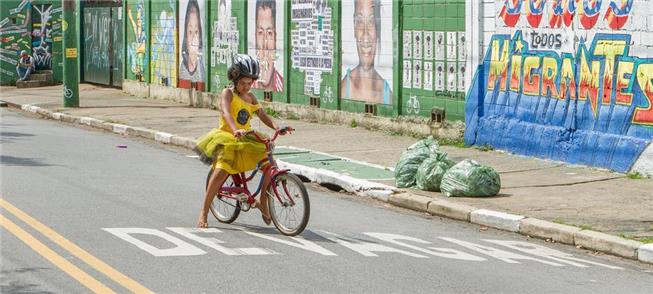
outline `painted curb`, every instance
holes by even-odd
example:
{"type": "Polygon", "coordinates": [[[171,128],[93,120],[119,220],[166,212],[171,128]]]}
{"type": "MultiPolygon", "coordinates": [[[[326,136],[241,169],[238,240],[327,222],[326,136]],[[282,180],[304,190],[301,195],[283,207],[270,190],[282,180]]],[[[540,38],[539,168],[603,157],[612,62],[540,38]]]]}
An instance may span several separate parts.
{"type": "Polygon", "coordinates": [[[638,260],[644,262],[653,264],[653,244],[645,244],[641,246],[637,249],[638,254],[638,260]]]}
{"type": "Polygon", "coordinates": [[[430,214],[446,217],[448,218],[470,222],[470,216],[472,211],[478,210],[477,208],[463,204],[456,203],[437,199],[433,199],[429,204],[427,210],[430,214]]]}
{"type": "Polygon", "coordinates": [[[154,140],[165,144],[170,144],[171,142],[172,134],[166,132],[156,131],[154,135],[154,140]]]}
{"type": "Polygon", "coordinates": [[[133,135],[152,140],[154,140],[156,131],[141,127],[133,127],[130,131],[129,129],[128,135],[133,135]]]}
{"type": "MultiPolygon", "coordinates": [[[[595,231],[586,230],[582,231],[578,228],[549,222],[523,216],[476,208],[471,206],[408,193],[398,193],[397,188],[369,181],[357,179],[330,171],[293,164],[277,160],[280,168],[289,169],[295,173],[299,173],[315,182],[335,184],[350,192],[360,196],[370,197],[399,206],[444,217],[455,219],[522,234],[545,239],[549,238],[558,242],[574,245],[648,263],[653,264],[653,244],[646,244],[595,231]]],[[[131,135],[153,140],[166,144],[172,144],[192,149],[195,145],[195,140],[145,128],[109,123],[90,117],[79,117],[57,112],[53,112],[28,104],[23,105],[7,102],[7,106],[64,122],[75,124],[81,124],[110,131],[119,130],[115,133],[131,135]]]]}
{"type": "Polygon", "coordinates": [[[132,128],[131,127],[121,124],[113,124],[112,127],[112,131],[115,133],[119,134],[124,135],[128,134],[128,129],[132,128]]]}
{"type": "Polygon", "coordinates": [[[390,196],[388,202],[394,205],[414,210],[422,212],[426,212],[429,204],[433,198],[423,196],[408,194],[410,193],[401,193],[399,194],[395,194],[390,196]]]}
{"type": "Polygon", "coordinates": [[[545,239],[550,239],[556,242],[572,245],[574,245],[574,233],[580,232],[580,228],[571,226],[554,223],[534,218],[525,218],[520,221],[519,229],[519,233],[530,236],[545,239]]]}
{"type": "Polygon", "coordinates": [[[514,232],[519,232],[520,221],[525,218],[525,216],[510,214],[491,210],[483,209],[477,209],[479,210],[472,211],[470,215],[470,222],[504,230],[514,232]]]}
{"type": "Polygon", "coordinates": [[[595,231],[584,230],[575,233],[574,236],[575,245],[590,249],[609,253],[615,255],[637,260],[638,258],[638,248],[643,245],[643,243],[631,240],[624,239],[619,237],[595,231]]]}
{"type": "Polygon", "coordinates": [[[384,193],[378,192],[381,191],[388,191],[392,193],[395,191],[394,187],[355,178],[337,173],[332,171],[314,168],[285,162],[282,160],[276,159],[278,166],[282,169],[289,169],[292,173],[300,174],[310,180],[319,184],[326,183],[336,185],[348,192],[356,194],[360,196],[365,196],[369,195],[370,191],[377,191],[374,195],[384,198],[384,193]]]}

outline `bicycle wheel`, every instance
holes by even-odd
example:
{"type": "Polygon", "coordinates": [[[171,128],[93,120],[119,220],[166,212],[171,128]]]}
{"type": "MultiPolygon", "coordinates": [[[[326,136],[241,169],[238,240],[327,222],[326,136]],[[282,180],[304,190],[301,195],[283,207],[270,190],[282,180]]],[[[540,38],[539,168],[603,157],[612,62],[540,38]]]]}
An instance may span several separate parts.
{"type": "MultiPolygon", "coordinates": [[[[221,197],[216,195],[212,202],[210,207],[210,211],[217,220],[223,223],[231,223],[237,219],[241,210],[239,201],[233,198],[221,197]]],[[[231,176],[228,176],[223,185],[223,187],[231,187],[235,186],[235,185],[231,176]]],[[[212,174],[213,170],[212,168],[208,174],[206,182],[206,187],[208,187],[208,183],[212,174]]]]}
{"type": "Polygon", "coordinates": [[[271,185],[268,189],[269,193],[268,198],[268,203],[271,218],[276,228],[283,234],[289,236],[294,236],[300,234],[305,228],[308,222],[310,213],[310,204],[308,194],[306,188],[301,180],[293,174],[284,173],[276,175],[272,180],[276,183],[278,194],[278,199],[271,185]]]}

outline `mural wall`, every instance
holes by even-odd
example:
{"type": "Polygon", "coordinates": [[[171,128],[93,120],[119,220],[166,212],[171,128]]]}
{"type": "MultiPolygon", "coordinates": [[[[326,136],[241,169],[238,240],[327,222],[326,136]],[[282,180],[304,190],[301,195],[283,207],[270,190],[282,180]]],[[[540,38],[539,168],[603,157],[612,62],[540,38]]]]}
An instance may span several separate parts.
{"type": "Polygon", "coordinates": [[[284,81],[285,67],[284,63],[285,17],[285,4],[283,0],[254,0],[248,2],[248,23],[248,54],[252,55],[257,57],[261,65],[261,74],[259,79],[254,88],[270,92],[284,92],[284,81]]]}
{"type": "Polygon", "coordinates": [[[392,104],[393,96],[393,35],[392,0],[356,0],[342,2],[342,67],[340,87],[341,99],[361,101],[367,103],[392,104]]]}
{"type": "Polygon", "coordinates": [[[193,87],[201,91],[205,91],[205,82],[206,72],[205,63],[206,36],[207,28],[205,25],[205,14],[204,1],[200,0],[181,0],[179,3],[180,10],[179,25],[180,42],[179,59],[179,87],[184,88],[189,88],[193,87]]]}
{"type": "Polygon", "coordinates": [[[178,62],[177,43],[177,16],[176,1],[172,0],[156,1],[151,3],[152,18],[151,51],[151,83],[166,86],[177,87],[177,66],[178,62]]]}
{"type": "Polygon", "coordinates": [[[25,49],[34,59],[37,70],[54,70],[54,81],[61,81],[61,47],[62,41],[60,16],[62,12],[61,3],[54,1],[10,0],[2,0],[0,6],[0,84],[13,84],[17,78],[15,67],[20,51],[25,49]]]}
{"type": "Polygon", "coordinates": [[[607,168],[624,172],[630,170],[653,138],[653,33],[646,21],[647,16],[653,15],[653,7],[649,1],[534,1],[518,1],[506,0],[485,6],[496,12],[496,29],[486,45],[487,49],[467,98],[465,140],[467,144],[488,145],[522,154],[607,168]]]}
{"type": "Polygon", "coordinates": [[[139,81],[149,81],[149,63],[150,45],[148,41],[148,29],[150,18],[149,12],[150,1],[140,0],[129,0],[126,6],[127,16],[127,25],[126,29],[127,39],[126,45],[127,51],[127,62],[126,78],[139,81]]]}

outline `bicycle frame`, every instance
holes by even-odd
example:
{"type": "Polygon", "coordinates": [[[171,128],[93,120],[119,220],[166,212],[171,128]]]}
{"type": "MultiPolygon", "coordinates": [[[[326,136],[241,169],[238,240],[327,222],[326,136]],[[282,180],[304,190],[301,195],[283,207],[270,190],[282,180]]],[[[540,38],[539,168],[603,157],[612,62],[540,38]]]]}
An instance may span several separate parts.
{"type": "MultiPolygon", "coordinates": [[[[247,203],[251,205],[255,202],[256,197],[262,192],[263,185],[266,175],[270,180],[269,186],[273,188],[274,195],[280,203],[283,203],[279,193],[278,186],[272,179],[280,174],[288,173],[289,169],[279,169],[276,162],[273,157],[271,148],[271,144],[278,136],[283,131],[290,131],[290,129],[285,129],[275,132],[273,138],[269,139],[260,137],[256,132],[252,131],[247,132],[246,134],[253,134],[257,140],[265,144],[266,148],[267,158],[259,161],[255,170],[248,176],[243,172],[231,175],[235,186],[233,187],[221,187],[218,193],[219,196],[239,200],[231,195],[245,194],[248,198],[247,203]],[[263,175],[259,182],[258,186],[255,192],[252,194],[248,187],[247,183],[252,180],[266,161],[270,164],[263,169],[263,175]]],[[[287,187],[284,183],[283,188],[287,195],[289,194],[287,187]]],[[[291,205],[294,205],[294,200],[289,198],[291,205]]]]}

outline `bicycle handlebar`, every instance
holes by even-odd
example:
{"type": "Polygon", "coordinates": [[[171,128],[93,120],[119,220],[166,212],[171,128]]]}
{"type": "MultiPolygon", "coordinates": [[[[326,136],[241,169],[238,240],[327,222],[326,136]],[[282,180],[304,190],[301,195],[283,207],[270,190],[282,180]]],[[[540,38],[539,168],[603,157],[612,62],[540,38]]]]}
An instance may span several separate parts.
{"type": "Polygon", "coordinates": [[[267,139],[270,142],[275,141],[280,134],[290,133],[295,130],[291,127],[287,126],[279,129],[275,131],[274,135],[270,139],[262,138],[255,130],[251,130],[244,133],[244,135],[254,135],[255,138],[259,141],[265,143],[267,139]]]}

